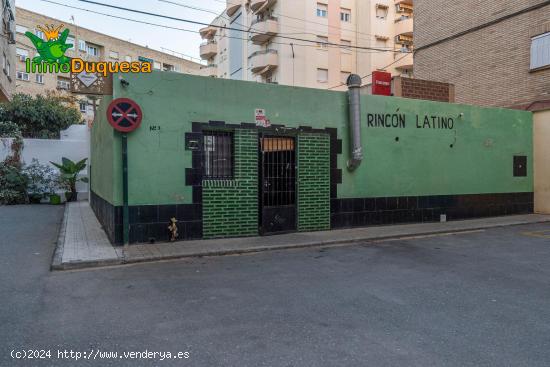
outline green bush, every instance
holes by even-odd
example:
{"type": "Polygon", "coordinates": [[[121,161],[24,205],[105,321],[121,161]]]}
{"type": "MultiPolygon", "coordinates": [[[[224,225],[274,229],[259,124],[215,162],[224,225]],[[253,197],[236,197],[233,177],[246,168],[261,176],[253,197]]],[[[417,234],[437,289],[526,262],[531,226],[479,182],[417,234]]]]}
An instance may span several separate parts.
{"type": "Polygon", "coordinates": [[[67,129],[70,125],[79,123],[83,120],[81,114],[75,107],[71,106],[71,101],[64,97],[53,95],[36,95],[35,97],[24,94],[15,94],[10,102],[4,103],[0,109],[0,121],[13,121],[20,129],[23,137],[56,139],[60,137],[60,131],[67,129]]]}
{"type": "Polygon", "coordinates": [[[20,129],[18,125],[10,121],[0,121],[0,138],[11,138],[20,135],[21,133],[20,129]]]}
{"type": "Polygon", "coordinates": [[[11,165],[5,162],[0,162],[0,204],[22,204],[27,202],[27,189],[28,179],[22,171],[20,167],[11,165]]]}
{"type": "Polygon", "coordinates": [[[50,165],[41,165],[37,159],[33,159],[31,163],[23,168],[23,173],[27,179],[27,193],[31,202],[38,201],[50,195],[55,193],[60,186],[60,177],[50,165]]]}
{"type": "Polygon", "coordinates": [[[80,172],[86,168],[87,157],[77,162],[74,162],[66,157],[62,157],[62,163],[57,163],[51,162],[55,167],[59,168],[60,174],[60,181],[65,188],[70,191],[66,192],[67,197],[67,201],[76,201],[77,199],[76,183],[80,181],[87,183],[89,178],[85,177],[78,177],[80,172]]]}
{"type": "Polygon", "coordinates": [[[10,121],[3,121],[1,117],[5,110],[0,107],[0,138],[3,144],[7,144],[5,138],[12,138],[10,146],[11,154],[6,157],[4,161],[0,162],[0,205],[7,204],[21,204],[27,202],[27,177],[22,173],[21,154],[23,147],[23,140],[18,126],[10,121]]]}

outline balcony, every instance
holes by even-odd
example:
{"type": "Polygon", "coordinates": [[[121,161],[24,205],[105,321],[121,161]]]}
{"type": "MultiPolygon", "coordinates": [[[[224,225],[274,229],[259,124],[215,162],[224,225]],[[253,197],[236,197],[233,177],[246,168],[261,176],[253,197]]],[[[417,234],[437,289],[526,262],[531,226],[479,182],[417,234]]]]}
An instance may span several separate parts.
{"type": "Polygon", "coordinates": [[[262,51],[257,51],[253,53],[249,56],[249,62],[251,67],[251,71],[256,74],[264,74],[278,67],[278,54],[277,50],[270,49],[262,51]]]}
{"type": "Polygon", "coordinates": [[[413,2],[413,0],[397,0],[395,1],[396,9],[397,13],[413,13],[414,9],[413,2]]]}
{"type": "Polygon", "coordinates": [[[217,65],[215,64],[211,64],[201,67],[202,75],[204,76],[213,77],[217,77],[217,65]]]}
{"type": "Polygon", "coordinates": [[[403,35],[412,36],[413,34],[413,18],[411,17],[406,17],[404,16],[395,20],[395,34],[398,35],[403,35]]]}
{"type": "Polygon", "coordinates": [[[213,39],[213,38],[217,31],[217,28],[213,26],[208,26],[199,30],[199,32],[202,38],[205,39],[213,39]]]}
{"type": "Polygon", "coordinates": [[[412,46],[413,44],[413,35],[411,34],[399,34],[395,36],[395,43],[398,44],[409,46],[412,46]]]}
{"type": "Polygon", "coordinates": [[[234,15],[238,10],[241,6],[241,0],[227,0],[226,14],[230,17],[234,15]]]}
{"type": "Polygon", "coordinates": [[[413,68],[413,55],[412,53],[405,57],[402,57],[405,55],[403,54],[396,53],[395,56],[396,60],[400,60],[391,66],[398,70],[402,71],[407,70],[412,70],[413,68]]]}
{"type": "Polygon", "coordinates": [[[200,54],[201,58],[206,60],[211,58],[217,54],[217,44],[214,42],[209,42],[201,44],[200,49],[200,54]]]}
{"type": "Polygon", "coordinates": [[[251,0],[250,2],[250,6],[251,10],[255,13],[259,13],[273,5],[278,1],[276,0],[251,0]]]}
{"type": "Polygon", "coordinates": [[[254,44],[259,45],[264,44],[277,34],[278,26],[278,22],[277,18],[271,17],[267,18],[253,21],[250,29],[251,35],[250,39],[254,44]]]}

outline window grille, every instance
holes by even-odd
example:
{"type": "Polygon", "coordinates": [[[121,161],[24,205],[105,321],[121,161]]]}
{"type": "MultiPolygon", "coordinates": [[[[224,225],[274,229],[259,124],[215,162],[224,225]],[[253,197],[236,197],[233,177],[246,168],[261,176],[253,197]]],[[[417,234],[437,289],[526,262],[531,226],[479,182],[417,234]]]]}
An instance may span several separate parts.
{"type": "Polygon", "coordinates": [[[203,133],[204,175],[203,179],[233,179],[234,164],[233,133],[225,131],[207,131],[203,133]]]}

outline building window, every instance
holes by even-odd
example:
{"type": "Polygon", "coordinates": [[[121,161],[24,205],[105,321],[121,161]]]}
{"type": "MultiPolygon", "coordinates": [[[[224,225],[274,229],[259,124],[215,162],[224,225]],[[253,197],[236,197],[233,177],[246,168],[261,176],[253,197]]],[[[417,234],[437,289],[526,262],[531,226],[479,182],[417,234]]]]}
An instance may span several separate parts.
{"type": "Polygon", "coordinates": [[[348,79],[351,74],[352,73],[348,72],[342,71],[341,74],[341,83],[346,84],[348,79]]]}
{"type": "Polygon", "coordinates": [[[131,62],[132,60],[131,56],[127,56],[129,55],[125,56],[125,61],[127,62],[131,62]]]}
{"type": "Polygon", "coordinates": [[[317,47],[324,50],[328,49],[328,37],[321,36],[317,36],[317,40],[316,38],[317,43],[317,47]]]}
{"type": "Polygon", "coordinates": [[[328,8],[327,4],[317,3],[317,17],[321,17],[326,18],[328,15],[328,8]]]}
{"type": "Polygon", "coordinates": [[[176,70],[175,69],[174,65],[164,63],[163,66],[163,70],[166,71],[172,72],[176,70]]]}
{"type": "Polygon", "coordinates": [[[317,68],[317,81],[321,83],[327,83],[328,81],[328,69],[317,68]]]}
{"type": "Polygon", "coordinates": [[[72,36],[68,36],[66,42],[66,43],[71,45],[72,47],[68,50],[75,51],[75,38],[72,36]]]}
{"type": "Polygon", "coordinates": [[[58,77],[57,84],[57,88],[63,90],[70,90],[70,80],[66,78],[64,78],[58,77]]]}
{"type": "Polygon", "coordinates": [[[16,32],[21,34],[25,34],[28,30],[28,28],[24,26],[16,24],[16,32]]]}
{"type": "Polygon", "coordinates": [[[25,72],[19,71],[18,71],[16,75],[16,78],[19,80],[25,81],[29,81],[29,74],[25,72]]]}
{"type": "Polygon", "coordinates": [[[29,57],[29,53],[28,50],[23,49],[19,48],[16,48],[16,54],[20,61],[25,62],[28,57],[29,57]]]}
{"type": "Polygon", "coordinates": [[[90,45],[88,44],[86,48],[88,49],[86,50],[89,56],[90,55],[95,57],[99,57],[99,48],[96,46],[90,45]]]}
{"type": "Polygon", "coordinates": [[[351,22],[351,11],[350,9],[346,9],[342,8],[340,13],[340,17],[342,22],[351,22]]]}
{"type": "Polygon", "coordinates": [[[80,52],[81,51],[86,51],[87,47],[86,49],[86,42],[83,40],[79,40],[78,43],[80,52]]]}
{"type": "Polygon", "coordinates": [[[154,61],[153,64],[153,68],[156,70],[160,70],[162,65],[161,64],[160,62],[156,61],[154,61]]]}
{"type": "Polygon", "coordinates": [[[35,29],[35,35],[43,40],[47,40],[46,39],[44,32],[41,32],[43,31],[37,29],[36,31],[35,29]]]}
{"type": "Polygon", "coordinates": [[[36,83],[40,84],[44,84],[44,76],[41,74],[37,74],[36,73],[35,78],[36,83]]]}
{"type": "Polygon", "coordinates": [[[530,69],[532,70],[545,67],[550,66],[550,31],[541,35],[532,38],[531,45],[531,58],[530,69]]]}
{"type": "Polygon", "coordinates": [[[352,47],[352,42],[349,40],[341,40],[341,44],[342,52],[348,53],[352,51],[351,45],[352,47]]]}
{"type": "Polygon", "coordinates": [[[111,59],[118,60],[119,58],[119,53],[116,51],[111,50],[109,54],[109,56],[111,59]]]}
{"type": "Polygon", "coordinates": [[[80,101],[79,104],[79,109],[81,113],[86,113],[87,111],[87,107],[88,103],[85,101],[80,101]]]}
{"type": "MultiPolygon", "coordinates": [[[[388,15],[389,9],[389,7],[385,5],[379,4],[377,4],[376,11],[376,18],[381,19],[386,19],[388,15]]],[[[399,5],[396,6],[399,8],[399,5]]]]}
{"type": "Polygon", "coordinates": [[[204,179],[233,179],[233,167],[234,163],[233,150],[233,133],[225,131],[205,131],[203,135],[204,170],[204,179]]]}

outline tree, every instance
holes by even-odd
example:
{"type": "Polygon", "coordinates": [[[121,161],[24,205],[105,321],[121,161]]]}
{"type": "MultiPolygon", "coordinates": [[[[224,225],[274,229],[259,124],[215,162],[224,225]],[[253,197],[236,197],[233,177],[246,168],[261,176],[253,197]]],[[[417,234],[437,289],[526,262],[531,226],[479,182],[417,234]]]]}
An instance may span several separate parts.
{"type": "Polygon", "coordinates": [[[18,125],[24,138],[25,137],[57,139],[60,137],[60,131],[66,129],[71,125],[80,123],[82,120],[81,114],[75,107],[71,106],[71,102],[65,97],[53,94],[32,96],[24,94],[14,94],[12,101],[4,103],[0,107],[0,121],[11,121],[18,125]]]}

